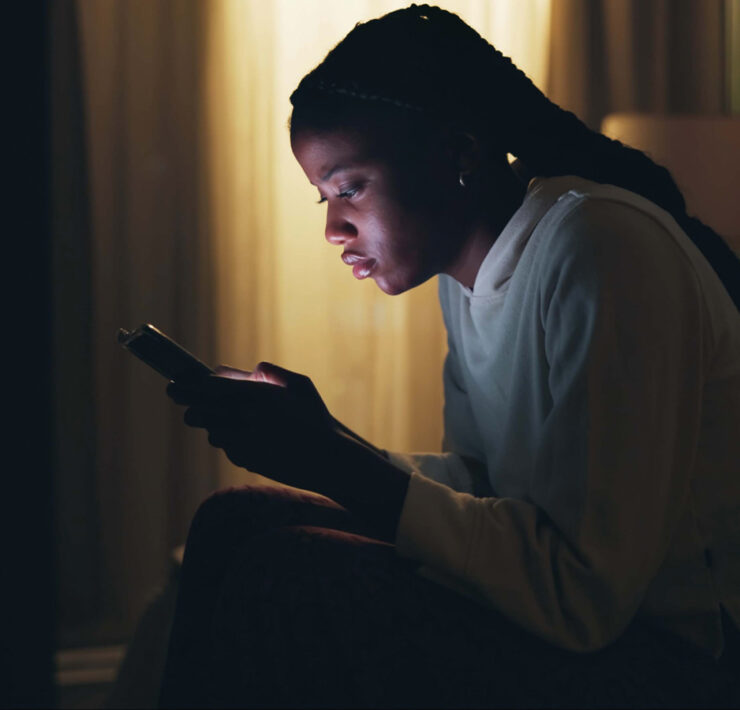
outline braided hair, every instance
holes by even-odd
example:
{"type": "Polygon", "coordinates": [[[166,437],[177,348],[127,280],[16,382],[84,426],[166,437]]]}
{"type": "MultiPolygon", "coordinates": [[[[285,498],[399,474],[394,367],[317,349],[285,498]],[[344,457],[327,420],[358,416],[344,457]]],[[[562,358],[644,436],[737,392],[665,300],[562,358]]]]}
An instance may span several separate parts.
{"type": "Polygon", "coordinates": [[[670,213],[715,270],[735,304],[740,311],[740,261],[725,241],[713,230],[686,212],[685,200],[667,169],[653,162],[647,155],[590,129],[573,114],[552,103],[510,59],[502,54],[455,14],[430,5],[413,5],[365,23],[358,24],[299,85],[290,97],[293,108],[290,125],[293,136],[302,129],[327,130],[350,127],[373,118],[416,126],[421,136],[424,125],[458,125],[486,137],[494,153],[503,156],[508,152],[516,156],[533,176],[576,175],[600,183],[612,184],[642,195],[670,213]]]}

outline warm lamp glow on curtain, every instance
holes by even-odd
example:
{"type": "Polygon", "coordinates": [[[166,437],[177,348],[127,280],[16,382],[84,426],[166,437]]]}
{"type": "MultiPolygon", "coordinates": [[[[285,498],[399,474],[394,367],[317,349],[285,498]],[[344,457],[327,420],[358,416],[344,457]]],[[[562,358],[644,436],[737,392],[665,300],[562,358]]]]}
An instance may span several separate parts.
{"type": "MultiPolygon", "coordinates": [[[[339,251],[323,240],[325,208],[316,206],[317,196],[292,156],[288,139],[289,95],[305,73],[316,65],[355,24],[408,4],[383,0],[213,0],[206,5],[205,118],[211,222],[208,229],[214,255],[217,360],[248,369],[260,360],[268,360],[311,376],[334,415],[377,445],[395,450],[438,450],[441,442],[442,364],[446,345],[434,280],[397,298],[385,295],[370,281],[358,283],[339,259],[339,251]]],[[[550,0],[461,0],[441,4],[464,18],[521,67],[541,87],[545,82],[550,0]]],[[[223,485],[243,482],[246,477],[222,458],[219,480],[223,485]]]]}
{"type": "MultiPolygon", "coordinates": [[[[300,79],[357,23],[408,3],[371,0],[78,0],[56,4],[55,23],[55,185],[55,268],[56,454],[61,626],[74,634],[86,624],[108,638],[130,631],[170,563],[171,549],[183,543],[197,505],[216,487],[247,482],[250,476],[208,445],[204,433],[183,427],[181,411],[165,398],[162,378],[115,345],[116,330],[151,321],[207,362],[250,368],[263,358],[311,376],[336,417],[378,445],[399,450],[438,450],[441,438],[441,368],[445,347],[434,282],[394,299],[379,292],[372,282],[358,283],[323,237],[324,211],[290,152],[287,127],[290,94],[300,79]]],[[[491,39],[542,84],[547,46],[548,0],[467,0],[447,4],[491,39]]]]}

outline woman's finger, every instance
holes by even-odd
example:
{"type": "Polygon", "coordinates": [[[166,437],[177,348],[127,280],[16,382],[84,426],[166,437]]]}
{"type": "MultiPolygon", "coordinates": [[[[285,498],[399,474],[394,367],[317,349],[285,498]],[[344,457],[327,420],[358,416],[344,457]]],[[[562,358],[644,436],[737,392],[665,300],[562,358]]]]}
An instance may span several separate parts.
{"type": "Polygon", "coordinates": [[[183,416],[184,421],[187,426],[194,427],[206,428],[209,420],[209,418],[202,408],[189,407],[185,412],[183,416]]]}
{"type": "Polygon", "coordinates": [[[240,425],[245,426],[245,417],[227,409],[213,407],[199,406],[191,406],[185,411],[184,420],[187,425],[193,427],[208,428],[231,425],[236,426],[240,425]]]}
{"type": "Polygon", "coordinates": [[[281,367],[272,363],[262,361],[256,366],[253,375],[253,379],[284,387],[288,387],[298,379],[304,376],[281,367]]]}
{"type": "Polygon", "coordinates": [[[217,429],[208,432],[208,442],[212,447],[224,449],[233,441],[233,435],[230,431],[222,429],[217,429]]]}
{"type": "Polygon", "coordinates": [[[285,389],[262,381],[239,380],[215,375],[210,375],[195,383],[171,383],[168,387],[168,394],[179,403],[197,404],[207,406],[237,406],[243,408],[257,408],[268,405],[285,397],[285,389]]]}
{"type": "Polygon", "coordinates": [[[166,392],[167,396],[171,398],[175,404],[184,405],[191,403],[192,399],[191,393],[185,388],[172,381],[167,385],[166,392]]]}
{"type": "Polygon", "coordinates": [[[247,371],[225,365],[220,365],[215,368],[215,372],[218,376],[230,379],[243,380],[253,380],[253,374],[251,371],[247,371]]]}
{"type": "Polygon", "coordinates": [[[225,426],[208,431],[208,441],[211,446],[222,449],[232,463],[236,465],[249,468],[259,461],[260,441],[249,428],[236,428],[225,426]]]}

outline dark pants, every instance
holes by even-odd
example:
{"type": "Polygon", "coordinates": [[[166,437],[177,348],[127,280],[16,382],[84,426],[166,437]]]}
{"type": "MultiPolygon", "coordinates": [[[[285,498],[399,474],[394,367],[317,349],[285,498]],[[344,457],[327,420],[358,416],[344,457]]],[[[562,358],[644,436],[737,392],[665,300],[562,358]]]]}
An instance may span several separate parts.
{"type": "Polygon", "coordinates": [[[634,623],[617,642],[594,654],[577,654],[558,649],[524,631],[493,610],[416,575],[414,564],[397,556],[394,546],[379,541],[344,509],[325,498],[302,492],[262,487],[248,487],[216,493],[203,504],[193,520],[186,549],[161,698],[163,707],[525,707],[740,706],[738,643],[719,663],[673,636],[634,623]]]}

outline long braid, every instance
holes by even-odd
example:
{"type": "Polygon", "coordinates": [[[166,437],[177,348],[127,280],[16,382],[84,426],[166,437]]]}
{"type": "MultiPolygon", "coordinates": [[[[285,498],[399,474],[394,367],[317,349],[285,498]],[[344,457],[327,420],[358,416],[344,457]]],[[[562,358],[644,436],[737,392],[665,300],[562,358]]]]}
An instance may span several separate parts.
{"type": "Polygon", "coordinates": [[[334,97],[323,118],[325,122],[337,121],[336,100],[372,103],[451,122],[471,122],[490,136],[500,153],[510,152],[520,159],[531,173],[545,177],[572,174],[601,183],[612,184],[640,194],[670,213],[707,259],[723,283],[736,306],[740,311],[740,261],[723,239],[700,220],[688,215],[684,198],[667,169],[653,162],[646,154],[591,130],[572,113],[551,102],[516,65],[453,13],[430,5],[414,5],[356,26],[299,85],[291,97],[294,108],[292,126],[317,120],[320,113],[306,108],[322,103],[314,99],[334,97]]]}

